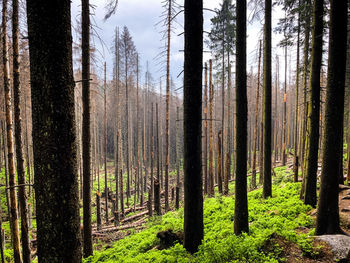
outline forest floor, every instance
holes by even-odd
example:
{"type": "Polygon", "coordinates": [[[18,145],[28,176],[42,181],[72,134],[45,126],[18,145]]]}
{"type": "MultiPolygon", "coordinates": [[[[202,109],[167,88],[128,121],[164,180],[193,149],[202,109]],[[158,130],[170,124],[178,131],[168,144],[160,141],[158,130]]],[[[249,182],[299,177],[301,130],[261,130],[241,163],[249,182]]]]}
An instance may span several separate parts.
{"type": "MultiPolygon", "coordinates": [[[[105,204],[103,193],[101,198],[102,228],[98,230],[96,224],[96,198],[92,203],[92,211],[94,250],[94,256],[84,260],[84,263],[97,262],[287,262],[291,263],[300,262],[334,262],[331,250],[327,244],[313,239],[316,210],[304,205],[299,198],[301,183],[293,183],[292,158],[289,158],[286,166],[282,166],[279,162],[275,163],[273,182],[273,197],[263,201],[261,185],[256,189],[250,189],[248,196],[250,233],[237,238],[233,233],[234,187],[234,181],[230,182],[229,188],[230,196],[221,196],[217,191],[214,198],[205,197],[204,208],[204,215],[205,235],[203,243],[198,253],[192,257],[185,251],[181,244],[181,240],[183,228],[183,207],[176,211],[174,201],[170,196],[170,203],[171,211],[161,216],[148,217],[147,200],[146,196],[142,207],[138,204],[140,200],[136,199],[137,205],[134,205],[134,194],[129,197],[129,206],[125,205],[125,214],[120,216],[119,223],[115,225],[113,216],[110,211],[108,225],[105,220],[105,204]],[[164,246],[164,240],[158,238],[157,234],[162,231],[173,237],[180,237],[170,246],[164,246]]],[[[344,186],[339,196],[339,208],[341,219],[341,227],[350,234],[350,187],[344,186]]],[[[112,164],[108,164],[107,169],[109,187],[113,193],[115,184],[112,164]]],[[[37,224],[33,218],[33,229],[31,236],[34,256],[36,251],[36,234],[34,230],[37,224]]],[[[9,241],[6,245],[5,255],[8,261],[11,262],[12,254],[9,241]]],[[[104,189],[104,172],[100,170],[100,189],[104,189]]],[[[5,235],[9,238],[9,229],[8,222],[4,222],[5,235]]],[[[174,183],[176,177],[174,173],[170,173],[170,186],[174,183]]],[[[98,185],[94,182],[93,192],[98,192],[98,185]]],[[[248,187],[252,177],[248,176],[248,187]]],[[[112,211],[111,201],[108,209],[112,211]]],[[[164,202],[162,208],[164,213],[164,202]]]]}
{"type": "MultiPolygon", "coordinates": [[[[292,183],[292,160],[288,160],[287,166],[282,166],[277,163],[274,169],[275,173],[273,180],[273,197],[267,200],[262,200],[262,189],[258,188],[249,192],[249,212],[250,234],[239,237],[234,236],[233,231],[234,191],[234,182],[230,183],[230,196],[222,196],[217,193],[214,198],[205,197],[204,208],[205,235],[203,243],[198,253],[193,256],[187,254],[181,244],[183,217],[183,209],[181,208],[177,211],[171,211],[161,216],[148,217],[146,208],[138,207],[138,211],[131,210],[129,215],[125,216],[126,222],[121,221],[119,226],[109,228],[114,230],[110,232],[105,227],[99,234],[95,234],[95,255],[83,261],[88,263],[93,262],[287,262],[291,263],[300,262],[335,262],[330,248],[325,242],[313,240],[316,211],[309,206],[305,206],[299,198],[301,183],[292,183]],[[174,242],[173,246],[160,249],[164,240],[156,236],[162,231],[174,233],[180,239],[174,242]]],[[[342,227],[350,232],[350,188],[344,190],[340,196],[340,209],[342,221],[342,227]]]]}

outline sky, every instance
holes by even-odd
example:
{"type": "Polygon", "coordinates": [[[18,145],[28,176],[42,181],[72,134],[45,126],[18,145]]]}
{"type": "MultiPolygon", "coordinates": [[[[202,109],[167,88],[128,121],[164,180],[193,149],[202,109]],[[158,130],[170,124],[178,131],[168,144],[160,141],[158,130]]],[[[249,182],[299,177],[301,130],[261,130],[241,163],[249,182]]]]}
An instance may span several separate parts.
{"type": "MultiPolygon", "coordinates": [[[[94,25],[94,30],[99,37],[94,37],[93,41],[98,51],[97,72],[102,78],[104,60],[107,64],[107,79],[112,79],[113,57],[112,49],[115,32],[115,28],[118,26],[121,32],[124,26],[128,27],[140,57],[141,75],[141,82],[143,82],[143,78],[147,63],[148,62],[150,72],[157,83],[165,74],[165,67],[160,65],[161,60],[156,60],[157,55],[164,49],[165,45],[161,32],[163,29],[161,25],[155,26],[161,19],[162,12],[164,11],[162,0],[119,0],[118,6],[116,12],[106,21],[103,20],[106,13],[106,8],[107,0],[90,0],[91,5],[95,8],[91,11],[94,25]]],[[[178,76],[182,71],[183,67],[183,33],[183,12],[177,16],[177,23],[174,23],[174,30],[171,41],[171,65],[170,72],[177,87],[181,87],[182,75],[178,76]]],[[[247,43],[248,69],[257,65],[257,50],[259,41],[262,37],[262,31],[263,25],[257,21],[252,24],[248,24],[247,33],[247,43]]],[[[81,0],[72,0],[72,20],[76,27],[76,21],[80,19],[81,7],[81,0]]],[[[204,10],[204,31],[209,32],[211,27],[210,19],[216,14],[212,11],[204,10]]],[[[219,7],[222,0],[204,0],[203,3],[204,8],[212,10],[219,7]]],[[[282,51],[276,47],[282,36],[273,34],[273,52],[281,55],[282,51]]],[[[275,8],[273,12],[272,19],[273,27],[277,25],[278,18],[283,16],[283,12],[275,8]]],[[[210,58],[210,53],[204,52],[204,62],[210,58]]],[[[183,7],[183,0],[179,0],[178,4],[183,7]]],[[[73,30],[73,38],[77,37],[73,30]]],[[[209,50],[205,45],[203,50],[209,50]]],[[[203,37],[207,37],[206,32],[203,37]]],[[[248,10],[248,18],[250,13],[248,10]]]]}

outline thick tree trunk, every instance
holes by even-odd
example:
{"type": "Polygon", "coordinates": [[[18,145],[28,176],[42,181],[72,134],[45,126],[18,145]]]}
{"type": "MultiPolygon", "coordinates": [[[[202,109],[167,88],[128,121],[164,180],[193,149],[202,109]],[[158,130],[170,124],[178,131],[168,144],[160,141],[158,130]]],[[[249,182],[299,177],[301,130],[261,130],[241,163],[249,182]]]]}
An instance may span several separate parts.
{"type": "Polygon", "coordinates": [[[203,216],[203,203],[201,154],[202,98],[203,37],[203,0],[185,0],[184,6],[185,14],[185,23],[184,27],[185,31],[184,74],[184,170],[184,193],[185,199],[184,208],[184,247],[191,253],[195,253],[202,241],[204,235],[203,216]]]}
{"type": "Polygon", "coordinates": [[[20,105],[21,105],[20,99],[21,97],[20,74],[19,53],[19,23],[18,19],[19,9],[18,0],[12,0],[12,36],[13,40],[12,44],[13,50],[13,78],[14,100],[15,129],[16,154],[17,166],[18,184],[23,186],[18,188],[18,193],[20,210],[21,222],[21,230],[22,252],[22,258],[24,262],[30,263],[31,261],[30,239],[29,234],[29,224],[28,215],[27,196],[25,186],[26,182],[25,177],[24,158],[23,149],[22,130],[21,109],[20,105]]]}
{"type": "Polygon", "coordinates": [[[42,0],[27,0],[27,6],[28,28],[31,75],[34,157],[37,231],[38,258],[39,262],[80,262],[82,257],[80,231],[79,202],[75,121],[74,114],[74,85],[72,59],[72,38],[71,31],[70,0],[65,0],[50,2],[42,0]]]}
{"type": "Polygon", "coordinates": [[[313,27],[311,72],[310,91],[308,110],[307,131],[307,136],[305,148],[304,172],[305,178],[305,190],[304,203],[315,207],[317,202],[316,186],[317,182],[318,153],[319,135],[319,121],[320,99],[320,72],[322,60],[322,42],[323,30],[323,0],[315,0],[314,4],[313,27]]]}
{"type": "Polygon", "coordinates": [[[8,50],[7,25],[7,0],[3,0],[2,21],[2,27],[3,57],[3,69],[5,104],[6,125],[7,129],[7,148],[8,170],[8,176],[9,196],[10,198],[8,204],[10,219],[10,226],[13,249],[14,262],[18,263],[22,262],[20,247],[19,227],[17,205],[17,195],[15,187],[16,183],[15,176],[15,169],[13,131],[13,119],[11,101],[11,93],[10,84],[8,50]]]}
{"type": "Polygon", "coordinates": [[[236,112],[237,116],[236,133],[235,137],[240,139],[236,143],[236,165],[235,202],[234,225],[234,231],[237,236],[244,232],[248,233],[249,229],[248,220],[247,180],[247,122],[248,118],[247,97],[246,52],[246,0],[242,0],[237,2],[236,23],[236,112]]]}
{"type": "Polygon", "coordinates": [[[325,131],[323,143],[323,154],[321,178],[320,198],[318,204],[316,227],[316,235],[343,233],[340,227],[338,196],[339,196],[338,178],[340,165],[342,161],[343,137],[342,138],[344,109],[345,80],[346,58],[347,24],[347,1],[330,0],[330,24],[329,47],[328,81],[326,102],[325,123],[325,131]]]}
{"type": "Polygon", "coordinates": [[[264,103],[263,134],[263,149],[264,153],[263,164],[263,197],[266,198],[272,196],[271,171],[271,92],[272,94],[271,87],[271,0],[265,0],[265,15],[264,38],[264,99],[264,103]]]}

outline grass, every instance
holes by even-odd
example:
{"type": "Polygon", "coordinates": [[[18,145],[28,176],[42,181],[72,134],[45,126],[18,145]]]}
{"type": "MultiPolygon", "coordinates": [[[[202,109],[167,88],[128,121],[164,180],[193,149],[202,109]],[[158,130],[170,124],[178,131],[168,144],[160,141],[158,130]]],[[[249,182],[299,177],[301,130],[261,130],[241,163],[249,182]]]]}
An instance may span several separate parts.
{"type": "MultiPolygon", "coordinates": [[[[286,175],[285,166],[275,170],[277,175],[274,179],[273,197],[266,200],[262,200],[262,189],[254,190],[248,194],[249,208],[249,221],[250,233],[239,236],[235,236],[233,232],[234,200],[233,196],[226,197],[217,195],[213,198],[206,198],[204,204],[204,219],[205,233],[203,242],[197,254],[193,255],[188,254],[180,243],[168,249],[160,250],[154,248],[160,243],[156,236],[159,231],[171,229],[175,232],[182,231],[183,223],[183,209],[165,214],[161,217],[155,217],[150,219],[145,230],[134,234],[114,243],[112,248],[101,251],[96,251],[94,256],[84,260],[85,263],[102,262],[280,262],[281,250],[277,245],[272,251],[263,249],[273,235],[277,234],[298,245],[305,254],[311,256],[317,253],[312,244],[312,240],[309,235],[314,233],[297,233],[299,227],[312,227],[313,219],[308,213],[312,207],[303,204],[299,199],[300,183],[285,182],[290,180],[289,171],[286,175]]],[[[234,184],[230,184],[231,190],[234,184]]]]}

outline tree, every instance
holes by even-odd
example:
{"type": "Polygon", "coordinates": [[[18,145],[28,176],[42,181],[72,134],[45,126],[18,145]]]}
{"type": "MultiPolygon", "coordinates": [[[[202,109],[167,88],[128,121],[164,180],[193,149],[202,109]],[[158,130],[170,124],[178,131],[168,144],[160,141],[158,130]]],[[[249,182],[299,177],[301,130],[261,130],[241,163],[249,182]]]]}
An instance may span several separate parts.
{"type": "Polygon", "coordinates": [[[2,30],[3,66],[3,72],[5,103],[6,124],[7,130],[7,155],[8,163],[8,180],[9,194],[8,205],[10,217],[10,224],[11,234],[13,249],[14,259],[15,263],[21,263],[22,261],[20,249],[19,227],[18,223],[17,200],[17,196],[15,188],[15,167],[14,152],[13,129],[13,119],[11,101],[11,95],[9,69],[8,47],[7,26],[7,0],[3,0],[2,19],[2,30]]]}
{"type": "Polygon", "coordinates": [[[18,17],[19,9],[18,0],[12,0],[12,34],[13,40],[12,44],[13,48],[13,78],[14,100],[15,129],[16,152],[17,164],[17,168],[18,182],[21,187],[19,187],[19,198],[21,221],[21,229],[22,251],[22,258],[24,262],[31,263],[31,253],[30,246],[29,229],[27,197],[25,187],[26,183],[25,176],[24,161],[23,144],[22,135],[21,104],[20,99],[21,95],[20,74],[19,51],[19,26],[18,17]]]}
{"type": "Polygon", "coordinates": [[[120,56],[121,60],[120,61],[122,65],[124,71],[125,97],[125,130],[126,128],[125,135],[125,149],[126,153],[125,157],[127,172],[127,204],[129,203],[130,191],[130,165],[129,142],[129,85],[128,87],[130,75],[133,71],[135,65],[136,49],[129,31],[127,27],[124,26],[120,42],[120,56]]]}
{"type": "Polygon", "coordinates": [[[344,99],[345,91],[346,48],[347,38],[347,1],[342,1],[330,0],[330,24],[329,47],[328,79],[327,90],[325,120],[325,130],[323,144],[323,154],[321,178],[320,198],[318,204],[316,227],[316,235],[343,233],[340,227],[338,196],[339,196],[338,176],[340,172],[340,162],[342,162],[343,136],[344,99]]]}
{"type": "Polygon", "coordinates": [[[316,186],[317,182],[318,153],[319,135],[319,125],[320,103],[320,74],[322,59],[323,15],[323,0],[315,0],[313,10],[313,20],[312,43],[311,68],[310,92],[308,108],[307,133],[307,137],[305,147],[304,174],[305,178],[305,188],[304,203],[315,207],[317,202],[316,186]]]}
{"type": "Polygon", "coordinates": [[[72,61],[72,40],[71,29],[70,0],[49,1],[39,0],[27,0],[28,34],[29,40],[31,88],[32,92],[33,120],[33,135],[36,207],[38,256],[39,262],[81,262],[81,250],[79,205],[79,193],[78,188],[76,138],[74,111],[74,85],[72,61]]]}
{"type": "Polygon", "coordinates": [[[85,258],[93,254],[92,237],[91,210],[91,144],[90,121],[90,33],[89,0],[82,0],[82,93],[83,115],[82,140],[83,148],[82,152],[83,156],[83,227],[83,252],[85,258]]]}
{"type": "Polygon", "coordinates": [[[236,235],[249,231],[248,218],[247,182],[247,122],[248,118],[247,99],[247,85],[246,62],[246,0],[237,1],[237,5],[236,36],[237,36],[236,41],[236,112],[237,120],[235,133],[236,132],[235,138],[239,138],[236,142],[236,159],[235,163],[236,167],[235,200],[234,227],[234,231],[236,235]]]}
{"type": "Polygon", "coordinates": [[[264,37],[264,54],[263,77],[264,93],[263,104],[264,108],[263,125],[263,176],[263,197],[266,198],[272,196],[271,175],[271,96],[272,92],[271,75],[271,0],[265,0],[265,14],[264,37]]]}
{"type": "MultiPolygon", "coordinates": [[[[234,47],[235,32],[235,28],[234,5],[232,4],[232,0],[223,0],[223,2],[220,7],[221,8],[215,10],[217,15],[213,18],[211,20],[213,26],[209,35],[209,47],[213,52],[216,61],[222,60],[221,65],[222,70],[221,75],[221,97],[222,101],[221,118],[221,127],[223,138],[227,135],[227,140],[230,141],[230,137],[229,124],[227,133],[226,135],[225,128],[225,55],[227,52],[228,70],[228,74],[230,74],[230,57],[233,53],[234,47]]],[[[222,193],[222,184],[224,177],[228,182],[228,175],[225,174],[224,158],[222,157],[220,160],[220,169],[221,173],[218,176],[218,184],[219,192],[222,193]]],[[[224,155],[224,141],[221,145],[221,151],[223,157],[224,155]]],[[[230,115],[228,111],[228,123],[230,120],[230,115]]],[[[227,154],[230,156],[229,149],[225,149],[227,150],[227,154]]],[[[229,81],[231,76],[228,76],[229,81]]]]}
{"type": "Polygon", "coordinates": [[[191,253],[196,252],[204,236],[203,215],[202,169],[201,164],[201,130],[202,122],[201,118],[202,110],[202,93],[203,41],[203,0],[185,0],[185,26],[184,75],[184,176],[184,194],[185,198],[184,207],[184,247],[191,253]]]}

